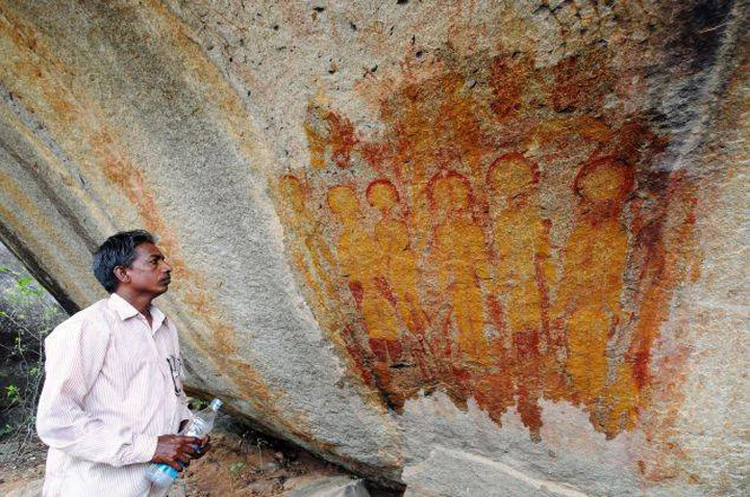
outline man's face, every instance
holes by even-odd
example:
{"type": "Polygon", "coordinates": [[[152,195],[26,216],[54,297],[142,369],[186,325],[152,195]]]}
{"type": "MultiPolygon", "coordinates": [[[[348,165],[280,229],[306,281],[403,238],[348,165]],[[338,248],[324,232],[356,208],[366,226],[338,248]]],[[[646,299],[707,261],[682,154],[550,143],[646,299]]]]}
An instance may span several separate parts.
{"type": "Polygon", "coordinates": [[[149,293],[155,296],[160,295],[166,292],[171,281],[171,273],[172,267],[167,263],[163,254],[153,243],[142,243],[135,247],[136,257],[130,268],[125,268],[125,272],[129,278],[129,282],[125,283],[133,290],[140,293],[149,293]]]}

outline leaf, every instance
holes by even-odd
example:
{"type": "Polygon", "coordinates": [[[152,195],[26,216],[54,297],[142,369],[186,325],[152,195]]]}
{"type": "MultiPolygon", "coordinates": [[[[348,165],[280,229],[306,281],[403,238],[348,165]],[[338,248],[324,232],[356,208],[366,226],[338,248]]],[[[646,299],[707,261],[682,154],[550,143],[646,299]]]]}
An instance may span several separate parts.
{"type": "Polygon", "coordinates": [[[21,399],[20,392],[17,386],[13,384],[6,386],[6,396],[10,401],[12,403],[19,402],[21,399]]]}

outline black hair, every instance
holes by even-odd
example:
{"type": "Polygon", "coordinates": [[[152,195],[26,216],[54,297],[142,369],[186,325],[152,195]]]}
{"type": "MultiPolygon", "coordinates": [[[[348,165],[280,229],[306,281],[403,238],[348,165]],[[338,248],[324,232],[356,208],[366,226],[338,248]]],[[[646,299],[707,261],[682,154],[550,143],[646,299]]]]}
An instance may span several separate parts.
{"type": "Polygon", "coordinates": [[[110,294],[116,291],[119,281],[114,273],[114,269],[119,266],[130,269],[137,255],[135,249],[138,245],[145,243],[155,243],[154,236],[144,230],[132,230],[134,231],[119,232],[109,237],[96,251],[93,255],[92,269],[97,279],[110,294]]]}

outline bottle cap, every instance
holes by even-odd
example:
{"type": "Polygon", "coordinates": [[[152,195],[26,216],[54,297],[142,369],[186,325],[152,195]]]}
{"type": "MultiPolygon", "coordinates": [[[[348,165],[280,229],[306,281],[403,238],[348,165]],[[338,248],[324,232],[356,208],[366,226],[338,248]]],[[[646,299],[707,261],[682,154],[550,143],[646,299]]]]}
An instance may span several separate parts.
{"type": "Polygon", "coordinates": [[[166,474],[173,479],[177,478],[179,474],[175,469],[170,466],[166,464],[158,464],[157,467],[159,471],[166,474]]]}
{"type": "Polygon", "coordinates": [[[216,398],[212,400],[210,404],[210,408],[215,411],[217,411],[222,407],[223,403],[220,399],[216,398]]]}

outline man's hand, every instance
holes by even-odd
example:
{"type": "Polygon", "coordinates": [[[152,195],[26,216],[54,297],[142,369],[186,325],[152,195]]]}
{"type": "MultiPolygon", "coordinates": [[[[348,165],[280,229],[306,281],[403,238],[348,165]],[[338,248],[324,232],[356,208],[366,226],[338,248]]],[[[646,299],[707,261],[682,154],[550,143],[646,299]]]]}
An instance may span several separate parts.
{"type": "Polygon", "coordinates": [[[198,446],[194,447],[196,452],[190,457],[193,459],[198,459],[202,457],[207,452],[211,450],[210,437],[208,436],[196,439],[199,441],[198,446]]]}
{"type": "MultiPolygon", "coordinates": [[[[194,447],[196,454],[191,456],[192,459],[197,459],[203,456],[207,452],[211,449],[210,441],[210,437],[207,436],[200,439],[201,442],[198,446],[194,447]]],[[[180,422],[179,430],[178,433],[183,433],[188,424],[190,420],[189,419],[185,419],[180,422]]]]}
{"type": "Polygon", "coordinates": [[[167,464],[176,470],[181,471],[188,466],[192,458],[200,457],[205,450],[201,447],[200,454],[196,452],[196,448],[200,447],[204,442],[210,445],[207,437],[202,438],[181,436],[177,435],[163,435],[158,437],[158,443],[154,455],[150,461],[154,463],[162,463],[167,464]]]}

